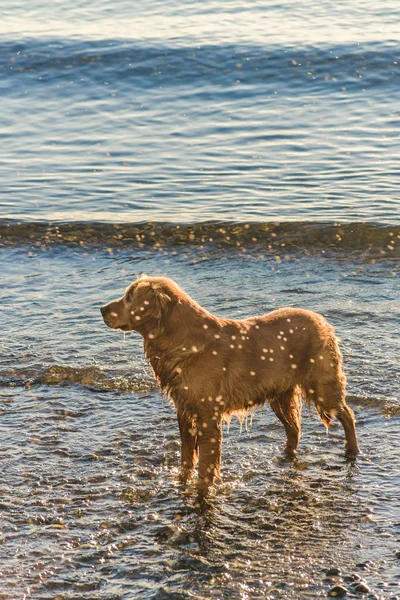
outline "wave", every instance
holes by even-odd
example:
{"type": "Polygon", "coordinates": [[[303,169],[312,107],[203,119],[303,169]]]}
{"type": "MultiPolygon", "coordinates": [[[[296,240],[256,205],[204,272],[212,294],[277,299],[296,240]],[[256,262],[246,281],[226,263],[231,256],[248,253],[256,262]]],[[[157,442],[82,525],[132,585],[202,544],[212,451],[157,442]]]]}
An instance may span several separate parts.
{"type": "Polygon", "coordinates": [[[17,42],[1,41],[0,46],[0,64],[9,65],[3,72],[3,78],[8,79],[10,93],[18,93],[15,78],[29,77],[42,89],[44,84],[72,78],[76,86],[113,84],[118,89],[137,87],[192,86],[194,82],[201,82],[200,88],[206,85],[227,86],[240,84],[260,88],[264,85],[278,87],[303,87],[308,90],[339,91],[343,88],[364,91],[368,88],[391,86],[395,92],[398,75],[398,46],[394,43],[345,44],[310,46],[306,47],[243,45],[164,46],[148,45],[130,40],[110,40],[94,41],[65,39],[46,40],[32,39],[17,42]]]}
{"type": "Polygon", "coordinates": [[[7,387],[14,387],[23,386],[28,388],[38,385],[53,386],[78,385],[99,390],[106,391],[141,392],[150,391],[156,387],[153,379],[144,377],[134,376],[123,373],[108,372],[98,367],[91,366],[85,367],[75,367],[59,365],[54,365],[50,366],[25,367],[0,370],[0,386],[7,387]]]}
{"type": "Polygon", "coordinates": [[[46,250],[56,247],[115,249],[152,249],[156,250],[181,247],[192,248],[211,248],[246,250],[262,250],[269,254],[322,252],[340,254],[363,253],[369,258],[392,260],[398,260],[400,256],[400,225],[365,222],[345,223],[319,222],[292,222],[234,223],[208,222],[188,224],[182,224],[155,222],[129,223],[87,222],[66,222],[55,223],[44,221],[35,222],[8,219],[0,221],[0,248],[25,246],[35,250],[46,250]]]}
{"type": "Polygon", "coordinates": [[[350,404],[357,405],[364,408],[376,409],[383,417],[390,418],[400,416],[400,403],[398,398],[382,398],[371,396],[365,395],[359,396],[351,395],[347,396],[347,400],[350,404]]]}
{"type": "MultiPolygon", "coordinates": [[[[65,386],[76,385],[99,391],[131,393],[154,391],[158,389],[152,376],[140,376],[129,373],[108,371],[95,366],[81,367],[76,367],[61,365],[54,365],[50,366],[24,367],[0,370],[0,387],[21,387],[30,388],[34,386],[65,386]]],[[[377,410],[381,414],[387,418],[400,416],[400,401],[395,398],[382,398],[364,395],[348,395],[347,399],[350,404],[377,410]]]]}

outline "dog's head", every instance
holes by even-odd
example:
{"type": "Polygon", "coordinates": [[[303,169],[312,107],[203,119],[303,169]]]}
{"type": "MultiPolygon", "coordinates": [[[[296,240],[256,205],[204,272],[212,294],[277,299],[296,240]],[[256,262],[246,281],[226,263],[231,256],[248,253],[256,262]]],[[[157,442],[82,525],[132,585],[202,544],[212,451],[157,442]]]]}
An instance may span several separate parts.
{"type": "Polygon", "coordinates": [[[135,281],[126,289],[125,293],[122,297],[107,304],[100,309],[105,323],[109,327],[113,329],[118,329],[124,332],[129,332],[135,330],[141,333],[150,323],[153,327],[159,325],[166,313],[175,303],[179,301],[178,295],[180,290],[174,282],[166,278],[144,277],[135,281]]]}

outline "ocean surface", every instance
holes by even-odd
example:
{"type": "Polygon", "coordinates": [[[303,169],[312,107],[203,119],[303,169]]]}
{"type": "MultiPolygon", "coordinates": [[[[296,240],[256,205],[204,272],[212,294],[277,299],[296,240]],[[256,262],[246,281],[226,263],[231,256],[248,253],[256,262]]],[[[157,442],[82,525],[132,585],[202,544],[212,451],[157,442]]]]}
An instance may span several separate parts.
{"type": "Polygon", "coordinates": [[[311,1],[185,0],[66,2],[0,0],[0,600],[323,599],[336,584],[347,587],[347,598],[400,599],[400,307],[399,303],[400,219],[400,89],[399,70],[400,4],[392,0],[311,1]],[[142,273],[172,277],[201,304],[217,315],[239,318],[289,305],[322,312],[335,327],[340,338],[348,384],[348,401],[355,412],[362,454],[354,466],[343,461],[343,428],[333,423],[328,435],[314,413],[304,409],[302,441],[295,461],[284,459],[284,430],[268,407],[256,412],[252,424],[234,421],[224,432],[222,482],[216,486],[206,504],[199,507],[194,487],[178,484],[179,434],[173,407],[157,390],[138,335],[113,332],[102,322],[99,307],[122,294],[127,285],[142,273]],[[360,580],[370,589],[361,597],[360,580]]]}

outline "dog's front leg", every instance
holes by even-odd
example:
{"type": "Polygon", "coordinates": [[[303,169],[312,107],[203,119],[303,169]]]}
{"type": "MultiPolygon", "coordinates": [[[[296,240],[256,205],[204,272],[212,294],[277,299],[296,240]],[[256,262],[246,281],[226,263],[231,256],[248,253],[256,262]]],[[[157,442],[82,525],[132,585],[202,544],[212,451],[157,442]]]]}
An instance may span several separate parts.
{"type": "Polygon", "coordinates": [[[199,462],[199,474],[198,487],[201,492],[206,492],[209,486],[213,484],[216,478],[220,478],[220,471],[222,448],[222,423],[214,421],[202,422],[198,423],[199,462]]]}
{"type": "Polygon", "coordinates": [[[181,467],[180,478],[183,483],[185,483],[193,472],[197,464],[198,458],[198,438],[196,425],[193,420],[182,413],[178,412],[178,421],[180,430],[181,442],[181,467]]]}

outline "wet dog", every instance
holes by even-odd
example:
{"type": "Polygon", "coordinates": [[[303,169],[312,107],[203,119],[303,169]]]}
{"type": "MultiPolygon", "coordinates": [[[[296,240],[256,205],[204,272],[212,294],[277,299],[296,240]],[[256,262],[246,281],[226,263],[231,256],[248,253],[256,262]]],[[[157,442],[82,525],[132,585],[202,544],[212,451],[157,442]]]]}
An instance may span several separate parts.
{"type": "Polygon", "coordinates": [[[345,378],[342,367],[342,358],[333,327],[319,314],[302,309],[282,308],[261,316],[237,320],[216,317],[198,304],[172,280],[159,277],[144,277],[132,283],[122,297],[100,308],[106,325],[113,329],[138,332],[143,336],[144,350],[160,387],[172,400],[176,408],[181,438],[181,477],[184,482],[191,476],[198,462],[198,488],[205,491],[220,475],[222,440],[222,420],[232,414],[244,414],[268,402],[286,430],[286,453],[294,455],[300,438],[302,399],[314,405],[325,426],[329,426],[333,417],[337,418],[344,428],[347,458],[354,459],[359,450],[356,436],[354,414],[345,401],[345,378]]]}

